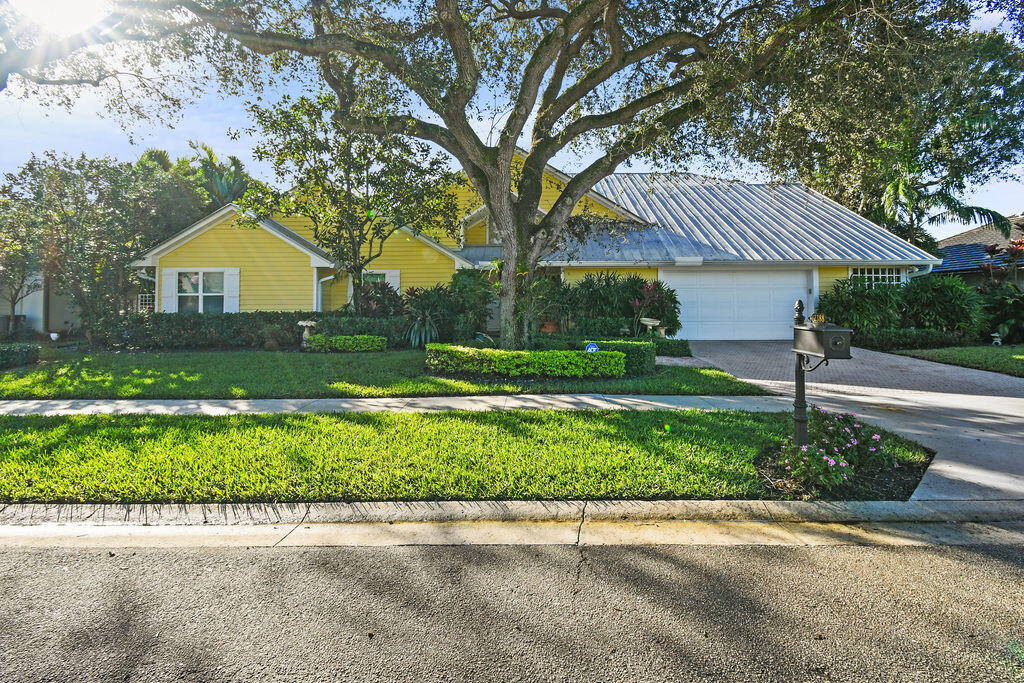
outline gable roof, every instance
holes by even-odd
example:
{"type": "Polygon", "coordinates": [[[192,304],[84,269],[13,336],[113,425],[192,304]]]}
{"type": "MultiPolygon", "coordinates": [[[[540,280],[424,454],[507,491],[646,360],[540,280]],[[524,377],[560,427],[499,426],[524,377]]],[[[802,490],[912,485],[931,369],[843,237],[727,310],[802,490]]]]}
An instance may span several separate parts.
{"type": "Polygon", "coordinates": [[[638,231],[617,247],[621,252],[621,259],[614,250],[588,241],[574,260],[593,261],[730,262],[740,262],[881,263],[916,265],[941,263],[938,259],[841,205],[798,184],[770,185],[723,181],[690,174],[642,173],[616,173],[598,182],[594,189],[657,227],[638,231]]]}
{"type": "MultiPolygon", "coordinates": [[[[217,210],[155,246],[132,264],[136,267],[155,266],[161,256],[177,248],[234,215],[241,212],[240,208],[232,203],[217,210]]],[[[330,254],[313,242],[275,220],[267,218],[258,222],[258,226],[301,251],[309,255],[311,267],[334,267],[334,261],[330,254]]],[[[457,253],[425,235],[416,233],[404,226],[401,230],[448,257],[453,259],[457,265],[468,268],[473,265],[457,253]]]]}
{"type": "MultiPolygon", "coordinates": [[[[243,210],[233,204],[228,204],[180,231],[153,247],[131,265],[138,267],[155,266],[161,256],[183,245],[243,210]]],[[[272,219],[268,218],[260,221],[256,224],[264,230],[310,256],[310,267],[330,267],[334,264],[329,254],[309,240],[272,219]]]]}
{"type": "Polygon", "coordinates": [[[961,244],[997,244],[1001,246],[1006,246],[1010,240],[1024,239],[1024,215],[1016,214],[1007,217],[1011,224],[1011,233],[1009,238],[1005,237],[999,230],[990,223],[959,233],[938,241],[939,247],[961,244]]]}

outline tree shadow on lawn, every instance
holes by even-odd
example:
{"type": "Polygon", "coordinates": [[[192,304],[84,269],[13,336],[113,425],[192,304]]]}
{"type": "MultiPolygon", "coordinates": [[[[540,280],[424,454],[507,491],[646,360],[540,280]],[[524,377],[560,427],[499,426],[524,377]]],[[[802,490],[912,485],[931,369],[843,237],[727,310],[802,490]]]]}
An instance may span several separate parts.
{"type": "Polygon", "coordinates": [[[165,399],[371,397],[442,396],[537,393],[588,393],[707,394],[754,395],[766,393],[755,386],[740,382],[716,368],[659,367],[653,375],[614,379],[482,379],[432,376],[426,372],[423,351],[391,351],[384,353],[332,354],[308,354],[289,352],[233,351],[116,353],[110,352],[85,353],[64,351],[50,354],[43,364],[0,372],[0,398],[140,398],[165,399]]]}

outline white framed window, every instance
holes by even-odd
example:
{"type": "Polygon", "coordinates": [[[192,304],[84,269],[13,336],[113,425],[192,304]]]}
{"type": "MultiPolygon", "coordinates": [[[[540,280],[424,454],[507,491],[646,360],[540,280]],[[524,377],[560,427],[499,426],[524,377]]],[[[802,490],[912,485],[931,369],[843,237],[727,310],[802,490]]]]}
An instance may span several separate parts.
{"type": "Polygon", "coordinates": [[[905,270],[900,268],[882,267],[852,267],[850,274],[851,279],[857,279],[870,286],[889,285],[897,285],[903,283],[905,270]]]}
{"type": "Polygon", "coordinates": [[[160,287],[160,310],[164,312],[209,313],[239,312],[239,268],[182,268],[180,269],[163,269],[160,287]]]}
{"type": "MultiPolygon", "coordinates": [[[[401,285],[400,270],[364,270],[362,276],[364,284],[370,284],[380,282],[388,282],[396,291],[401,292],[401,285]]],[[[353,295],[353,281],[351,276],[348,277],[348,301],[351,302],[353,295]]]]}

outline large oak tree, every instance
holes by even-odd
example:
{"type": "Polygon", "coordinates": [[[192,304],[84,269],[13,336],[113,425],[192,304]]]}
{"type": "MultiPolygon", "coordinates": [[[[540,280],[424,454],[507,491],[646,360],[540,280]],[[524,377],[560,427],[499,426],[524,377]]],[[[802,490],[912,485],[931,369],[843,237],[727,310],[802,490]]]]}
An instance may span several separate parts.
{"type": "MultiPolygon", "coordinates": [[[[571,211],[597,182],[633,158],[645,155],[686,165],[698,157],[736,150],[736,129],[757,123],[756,111],[766,105],[784,107],[788,99],[812,94],[799,86],[820,71],[796,68],[791,56],[830,49],[827,41],[837,36],[854,51],[873,49],[879,44],[914,51],[913,26],[922,21],[934,26],[963,26],[983,0],[670,0],[654,3],[643,0],[265,0],[123,0],[117,5],[154,35],[184,35],[214,65],[224,87],[265,87],[267,66],[285,73],[310,72],[337,95],[336,122],[354,133],[415,135],[442,148],[456,158],[488,209],[505,258],[501,284],[502,344],[520,345],[529,316],[517,316],[517,288],[527,286],[540,260],[563,244],[571,211]],[[547,213],[539,212],[545,165],[568,151],[586,160],[578,172],[563,183],[547,213]],[[525,149],[525,158],[517,164],[517,145],[525,149]]],[[[864,101],[884,93],[885,84],[847,78],[832,86],[838,101],[864,101]]],[[[1015,5],[1007,0],[990,0],[1012,11],[1015,5]]]]}

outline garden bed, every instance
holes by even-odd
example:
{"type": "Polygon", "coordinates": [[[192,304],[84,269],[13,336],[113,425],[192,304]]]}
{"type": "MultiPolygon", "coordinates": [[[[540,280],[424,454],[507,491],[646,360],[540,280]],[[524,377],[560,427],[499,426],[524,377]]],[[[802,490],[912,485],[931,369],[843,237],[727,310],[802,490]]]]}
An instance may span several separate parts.
{"type": "MultiPolygon", "coordinates": [[[[216,502],[545,499],[783,499],[807,497],[809,493],[786,480],[774,463],[792,425],[788,414],[727,411],[498,411],[486,412],[260,415],[220,417],[140,416],[0,417],[0,502],[216,502]]],[[[900,467],[869,472],[823,497],[859,499],[908,499],[930,457],[916,444],[886,435],[893,442],[900,467]]]]}
{"type": "Polygon", "coordinates": [[[545,393],[591,393],[681,395],[762,395],[767,392],[714,368],[658,367],[654,374],[636,378],[584,379],[489,380],[434,377],[426,372],[423,351],[398,351],[340,354],[240,351],[122,353],[67,351],[44,348],[41,364],[0,372],[0,399],[63,398],[135,398],[144,399],[380,397],[545,393]]]}

